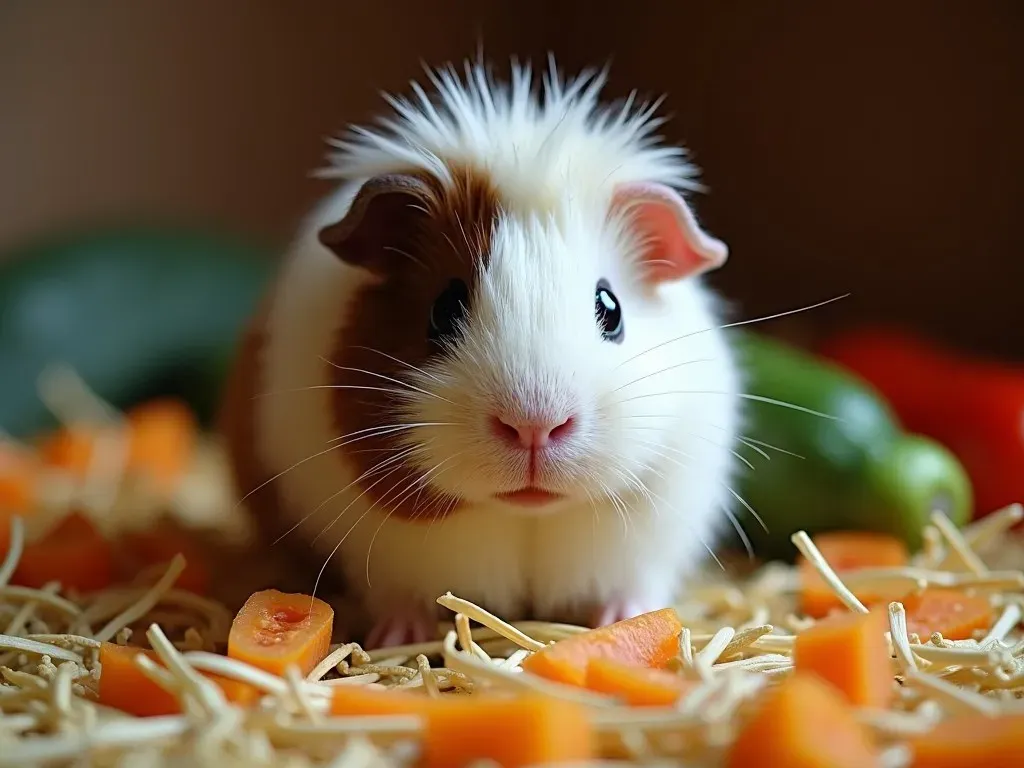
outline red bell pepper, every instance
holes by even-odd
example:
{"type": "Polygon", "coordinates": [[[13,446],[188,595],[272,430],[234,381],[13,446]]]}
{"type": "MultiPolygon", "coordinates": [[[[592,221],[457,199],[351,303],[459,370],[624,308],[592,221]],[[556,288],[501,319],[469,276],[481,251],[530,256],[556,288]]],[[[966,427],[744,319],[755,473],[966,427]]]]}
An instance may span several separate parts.
{"type": "Polygon", "coordinates": [[[837,334],[820,345],[816,351],[859,374],[877,388],[889,402],[906,430],[924,434],[945,445],[961,462],[971,478],[975,500],[975,519],[1013,503],[1024,502],[1024,365],[970,355],[908,330],[878,325],[859,328],[837,334]]]}

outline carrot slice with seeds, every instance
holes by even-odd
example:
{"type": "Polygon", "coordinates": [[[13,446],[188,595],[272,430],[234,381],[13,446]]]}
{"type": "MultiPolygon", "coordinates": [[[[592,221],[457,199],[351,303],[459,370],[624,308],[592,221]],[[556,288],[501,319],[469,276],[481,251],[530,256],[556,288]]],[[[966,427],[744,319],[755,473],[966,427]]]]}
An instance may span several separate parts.
{"type": "Polygon", "coordinates": [[[912,737],[907,741],[911,754],[910,768],[969,768],[977,765],[986,768],[1017,768],[1024,765],[1024,715],[1017,714],[992,717],[981,715],[961,715],[942,721],[933,731],[912,737]]]}
{"type": "Polygon", "coordinates": [[[245,603],[234,619],[229,634],[227,655],[274,674],[283,674],[289,665],[295,664],[303,675],[307,674],[328,654],[333,628],[334,610],[324,601],[306,595],[284,593],[272,589],[254,593],[245,603]]]}
{"type": "MultiPolygon", "coordinates": [[[[869,567],[896,567],[906,565],[909,560],[909,554],[905,544],[897,538],[884,534],[867,531],[833,531],[820,533],[812,537],[812,541],[835,572],[841,577],[846,572],[869,567]]],[[[797,558],[801,585],[800,608],[805,615],[815,618],[822,618],[835,609],[845,608],[811,563],[801,555],[797,558]]],[[[880,592],[864,589],[858,589],[853,592],[864,605],[886,604],[903,596],[907,590],[880,592]]]]}
{"type": "Polygon", "coordinates": [[[926,641],[935,632],[941,633],[945,639],[954,640],[970,639],[976,630],[988,630],[996,618],[990,601],[981,595],[970,595],[958,590],[938,588],[927,588],[907,595],[902,601],[906,611],[908,632],[917,634],[922,641],[926,641]]]}
{"type": "Polygon", "coordinates": [[[880,609],[875,609],[866,614],[856,613],[832,614],[796,636],[793,654],[797,671],[815,674],[837,687],[851,703],[860,706],[886,708],[893,697],[894,676],[891,671],[889,649],[885,634],[888,628],[887,614],[880,609]]]}
{"type": "Polygon", "coordinates": [[[108,587],[114,580],[115,573],[113,548],[111,544],[84,515],[74,512],[68,515],[40,540],[26,544],[12,579],[13,583],[38,589],[52,581],[59,581],[63,588],[87,593],[108,587]]]}
{"type": "Polygon", "coordinates": [[[674,609],[667,608],[641,615],[569,637],[532,654],[521,663],[524,670],[555,681],[581,686],[585,684],[587,665],[595,658],[609,658],[623,663],[656,668],[662,667],[678,653],[678,639],[683,626],[674,609]]]}
{"type": "Polygon", "coordinates": [[[795,768],[877,768],[881,763],[866,727],[859,722],[853,709],[835,687],[813,674],[798,671],[768,691],[756,712],[743,727],[726,758],[725,768],[749,768],[753,766],[770,764],[795,768]]]}
{"type": "Polygon", "coordinates": [[[594,732],[586,710],[575,703],[554,698],[531,695],[502,698],[483,695],[431,700],[424,711],[425,725],[422,746],[422,768],[449,768],[469,765],[480,760],[491,760],[505,768],[571,763],[593,759],[596,753],[594,732]]]}
{"type": "Polygon", "coordinates": [[[596,692],[617,696],[632,706],[672,706],[694,687],[695,683],[666,670],[655,669],[625,664],[606,658],[598,658],[590,661],[586,670],[585,687],[596,692]]]}
{"type": "MultiPolygon", "coordinates": [[[[100,703],[138,717],[149,717],[178,714],[182,711],[179,702],[173,694],[148,677],[136,664],[135,659],[139,654],[147,654],[155,663],[164,666],[155,652],[142,648],[103,643],[100,648],[99,658],[101,667],[98,691],[98,699],[100,703]]],[[[213,681],[220,687],[227,700],[246,707],[255,703],[263,696],[260,690],[246,683],[203,671],[204,676],[213,681]]]]}

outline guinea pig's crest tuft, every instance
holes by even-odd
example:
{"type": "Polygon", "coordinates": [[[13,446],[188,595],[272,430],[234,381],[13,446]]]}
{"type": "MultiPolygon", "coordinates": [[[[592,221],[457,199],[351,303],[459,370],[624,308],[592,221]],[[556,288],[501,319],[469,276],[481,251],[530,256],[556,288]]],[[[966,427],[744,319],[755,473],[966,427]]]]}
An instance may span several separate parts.
{"type": "Polygon", "coordinates": [[[431,95],[416,81],[411,82],[412,96],[383,95],[395,114],[378,119],[378,127],[351,126],[345,136],[329,142],[338,151],[330,155],[330,165],[315,174],[322,178],[356,180],[401,170],[424,171],[449,184],[451,168],[473,168],[488,173],[501,189],[506,200],[522,200],[537,205],[563,188],[571,176],[574,187],[601,186],[639,180],[661,183],[687,191],[701,188],[683,147],[664,145],[655,132],[666,120],[656,114],[662,100],[638,103],[636,91],[620,102],[605,104],[598,100],[607,79],[607,69],[585,70],[573,78],[562,78],[552,57],[538,90],[531,65],[512,62],[510,83],[495,82],[485,64],[466,62],[463,78],[453,66],[425,70],[434,91],[431,95]]]}

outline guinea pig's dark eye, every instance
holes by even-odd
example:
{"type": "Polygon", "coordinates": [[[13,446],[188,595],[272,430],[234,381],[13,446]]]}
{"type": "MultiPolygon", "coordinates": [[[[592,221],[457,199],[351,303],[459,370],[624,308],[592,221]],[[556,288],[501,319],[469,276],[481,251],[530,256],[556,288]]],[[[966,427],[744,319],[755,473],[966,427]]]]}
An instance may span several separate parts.
{"type": "Polygon", "coordinates": [[[595,305],[597,320],[604,339],[618,343],[622,341],[624,330],[624,326],[621,305],[607,282],[603,279],[597,283],[595,298],[595,305]]]}
{"type": "Polygon", "coordinates": [[[431,309],[428,336],[432,341],[439,342],[446,339],[451,340],[459,331],[459,323],[464,317],[468,310],[469,300],[469,291],[465,282],[459,279],[453,279],[435,300],[431,309]]]}

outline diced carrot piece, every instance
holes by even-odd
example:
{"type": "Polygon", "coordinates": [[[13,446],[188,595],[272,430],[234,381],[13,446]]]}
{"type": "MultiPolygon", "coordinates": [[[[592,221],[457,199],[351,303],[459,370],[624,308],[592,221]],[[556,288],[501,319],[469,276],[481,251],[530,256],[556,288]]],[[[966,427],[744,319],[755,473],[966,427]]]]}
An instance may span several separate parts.
{"type": "Polygon", "coordinates": [[[958,590],[938,588],[927,588],[905,596],[902,601],[907,615],[908,632],[915,633],[925,642],[935,632],[941,633],[945,639],[954,640],[970,639],[975,630],[988,630],[996,618],[989,599],[978,595],[969,595],[958,590]]]}
{"type": "MultiPolygon", "coordinates": [[[[173,399],[160,399],[140,405],[126,413],[127,471],[147,475],[161,492],[171,491],[189,466],[197,438],[198,428],[194,414],[185,404],[173,399]]],[[[40,455],[48,466],[59,468],[76,477],[84,477],[90,469],[97,442],[104,433],[114,435],[116,426],[89,427],[74,425],[59,430],[45,438],[38,448],[40,455]]]]}
{"type": "Polygon", "coordinates": [[[11,518],[15,516],[29,517],[36,511],[37,490],[39,486],[41,474],[41,466],[32,454],[0,441],[0,558],[7,552],[10,542],[11,518]]]}
{"type": "Polygon", "coordinates": [[[478,760],[492,760],[504,768],[558,764],[595,758],[595,736],[585,709],[575,703],[553,698],[530,695],[510,698],[480,696],[451,698],[431,701],[425,712],[426,726],[424,730],[421,765],[425,768],[451,768],[468,765],[478,760]]]}
{"type": "MultiPolygon", "coordinates": [[[[33,454],[18,449],[0,441],[0,512],[5,516],[10,513],[22,514],[31,513],[36,499],[36,489],[39,478],[40,466],[33,454]]],[[[0,532],[0,536],[6,535],[0,532]]]]}
{"type": "MultiPolygon", "coordinates": [[[[905,544],[897,538],[876,532],[851,530],[818,533],[811,539],[832,568],[841,577],[843,573],[870,567],[894,567],[906,565],[909,559],[909,554],[905,544]]],[[[845,608],[810,562],[799,555],[798,564],[801,584],[800,607],[805,615],[816,618],[824,617],[834,609],[845,608]]],[[[901,597],[907,590],[881,593],[865,589],[858,589],[853,592],[865,605],[886,604],[901,597]]]]}
{"type": "Polygon", "coordinates": [[[674,609],[666,608],[641,615],[569,637],[532,654],[523,661],[522,668],[531,673],[556,681],[581,686],[585,684],[587,666],[594,658],[609,658],[623,663],[656,668],[662,667],[678,653],[678,639],[683,625],[674,609]]]}
{"type": "Polygon", "coordinates": [[[866,614],[849,612],[832,614],[797,635],[793,651],[795,667],[798,671],[815,674],[837,687],[853,705],[887,708],[893,696],[894,677],[891,669],[889,650],[885,634],[888,628],[887,615],[882,609],[875,609],[866,614]]]}
{"type": "Polygon", "coordinates": [[[74,511],[68,515],[53,529],[39,541],[26,544],[12,580],[16,584],[36,588],[40,588],[50,581],[59,581],[63,588],[87,592],[103,589],[114,581],[114,557],[112,545],[86,517],[74,511]]]}
{"type": "Polygon", "coordinates": [[[78,478],[84,477],[89,471],[95,447],[96,435],[94,430],[78,426],[73,426],[60,429],[44,438],[38,446],[38,453],[46,465],[62,470],[78,478]]]}
{"type": "Polygon", "coordinates": [[[185,403],[172,399],[161,399],[142,404],[129,411],[127,416],[130,427],[130,465],[133,470],[147,474],[161,491],[169,492],[175,487],[190,465],[196,443],[198,428],[194,414],[185,403]]]}
{"type": "Polygon", "coordinates": [[[405,692],[375,690],[354,685],[335,687],[332,692],[331,713],[336,716],[414,715],[424,719],[422,760],[417,764],[425,768],[446,768],[467,765],[476,760],[490,759],[507,768],[584,760],[594,757],[595,740],[590,722],[584,709],[574,703],[532,694],[508,698],[483,694],[470,697],[450,696],[434,699],[405,692]]]}
{"type": "Polygon", "coordinates": [[[666,670],[656,669],[625,664],[606,658],[598,658],[590,661],[586,669],[585,687],[593,691],[617,696],[632,706],[672,706],[694,687],[694,683],[666,670]]]}
{"type": "Polygon", "coordinates": [[[157,529],[126,533],[121,538],[121,542],[136,565],[144,567],[148,566],[167,565],[180,552],[186,559],[186,567],[175,583],[175,588],[202,595],[207,593],[210,581],[210,574],[204,554],[197,542],[183,533],[168,526],[162,526],[157,529]]]}
{"type": "Polygon", "coordinates": [[[730,749],[725,762],[725,768],[745,768],[766,764],[766,756],[771,755],[769,764],[797,768],[874,768],[881,763],[867,728],[859,722],[853,709],[835,687],[813,674],[798,671],[765,694],[758,710],[744,726],[730,749]]]}
{"type": "Polygon", "coordinates": [[[390,715],[414,714],[421,715],[436,701],[427,697],[403,691],[386,691],[353,684],[334,686],[331,693],[331,714],[338,716],[390,715]]]}
{"type": "Polygon", "coordinates": [[[1024,715],[1016,714],[993,717],[982,715],[961,715],[942,721],[931,732],[911,737],[908,742],[911,755],[911,768],[972,768],[977,765],[986,768],[1019,768],[1024,765],[1024,715]]]}
{"type": "Polygon", "coordinates": [[[227,655],[274,674],[283,674],[289,665],[296,664],[303,675],[307,674],[328,654],[333,628],[334,610],[324,601],[302,594],[290,594],[271,589],[253,594],[237,614],[230,629],[227,655]]]}
{"type": "MultiPolygon", "coordinates": [[[[154,652],[141,648],[102,643],[99,658],[101,667],[97,700],[102,704],[139,717],[147,717],[178,714],[181,708],[175,696],[147,676],[135,663],[135,657],[139,654],[145,654],[162,667],[162,662],[154,652]]],[[[216,683],[229,701],[246,707],[255,703],[263,696],[260,690],[246,683],[210,673],[203,672],[204,676],[216,683]]]]}

